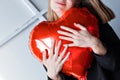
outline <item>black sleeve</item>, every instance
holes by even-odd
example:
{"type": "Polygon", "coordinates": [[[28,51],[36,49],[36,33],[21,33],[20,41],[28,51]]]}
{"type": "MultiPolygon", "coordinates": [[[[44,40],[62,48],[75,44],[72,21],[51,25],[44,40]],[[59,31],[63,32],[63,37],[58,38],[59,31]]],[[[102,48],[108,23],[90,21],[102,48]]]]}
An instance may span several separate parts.
{"type": "Polygon", "coordinates": [[[107,50],[107,54],[103,56],[100,56],[93,53],[97,61],[103,68],[113,71],[118,70],[120,65],[119,63],[120,59],[120,41],[118,37],[117,36],[114,31],[108,23],[107,23],[103,25],[101,25],[99,31],[100,29],[100,39],[102,43],[103,43],[107,50]]]}
{"type": "MultiPolygon", "coordinates": [[[[103,56],[96,55],[94,52],[93,54],[98,64],[105,69],[112,71],[114,71],[118,69],[119,69],[120,63],[119,65],[120,59],[119,61],[120,57],[120,40],[119,39],[109,24],[106,23],[106,24],[100,26],[100,39],[101,41],[105,46],[107,50],[107,54],[103,56]]],[[[75,77],[64,75],[66,74],[60,73],[60,75],[62,78],[62,80],[78,80],[74,78],[75,77]]]]}

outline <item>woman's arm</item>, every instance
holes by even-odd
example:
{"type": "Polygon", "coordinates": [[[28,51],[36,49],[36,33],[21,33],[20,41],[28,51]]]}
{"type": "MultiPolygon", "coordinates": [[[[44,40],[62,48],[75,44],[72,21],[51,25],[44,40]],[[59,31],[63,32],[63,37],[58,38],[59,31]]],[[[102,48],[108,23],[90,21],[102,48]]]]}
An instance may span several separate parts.
{"type": "Polygon", "coordinates": [[[75,30],[65,26],[61,26],[61,29],[63,29],[63,30],[58,30],[58,33],[62,35],[58,38],[65,40],[70,41],[73,43],[67,44],[70,48],[71,46],[84,47],[91,47],[99,64],[103,67],[107,69],[112,71],[117,69],[118,65],[119,64],[115,63],[119,61],[119,53],[120,53],[119,49],[120,45],[120,41],[118,37],[117,37],[115,33],[110,26],[107,23],[103,25],[100,25],[99,29],[100,31],[100,38],[97,38],[90,34],[87,29],[83,26],[79,24],[73,24],[77,27],[81,29],[80,31],[75,30]],[[63,31],[64,29],[65,31],[63,31]]]}
{"type": "MultiPolygon", "coordinates": [[[[108,24],[100,25],[100,36],[99,40],[98,38],[96,38],[90,34],[89,33],[83,26],[79,24],[76,24],[74,25],[81,29],[81,31],[77,31],[73,29],[63,26],[61,27],[63,30],[67,30],[68,32],[65,32],[61,30],[58,31],[59,34],[61,34],[63,35],[59,37],[59,38],[73,42],[74,43],[68,44],[66,45],[70,46],[91,47],[93,50],[94,55],[98,63],[99,64],[104,68],[108,70],[114,71],[118,69],[119,65],[118,63],[120,58],[119,57],[120,53],[119,55],[120,51],[119,49],[120,47],[120,41],[118,37],[117,37],[115,33],[112,29],[108,24]],[[71,33],[68,33],[69,31],[71,33]],[[82,39],[82,43],[81,41],[82,39]],[[69,37],[66,37],[67,36],[69,37]]],[[[65,75],[64,76],[67,80],[67,76],[65,75]]]]}
{"type": "MultiPolygon", "coordinates": [[[[61,72],[59,73],[61,80],[78,80],[72,76],[68,76],[61,72]]],[[[48,80],[52,80],[52,79],[48,77],[48,80]]]]}
{"type": "Polygon", "coordinates": [[[103,68],[113,71],[118,70],[120,65],[119,64],[118,62],[120,61],[119,58],[120,60],[120,40],[119,39],[111,27],[107,22],[106,24],[102,25],[100,25],[100,40],[105,47],[106,49],[106,54],[102,56],[98,55],[97,56],[94,52],[93,54],[95,57],[97,61],[103,68]]]}
{"type": "Polygon", "coordinates": [[[52,45],[50,49],[50,50],[49,54],[47,50],[46,49],[43,53],[43,58],[42,62],[46,70],[47,74],[47,77],[48,75],[49,79],[56,80],[62,80],[62,78],[59,73],[61,70],[65,61],[66,61],[70,54],[70,53],[69,51],[63,60],[63,57],[66,52],[68,47],[66,45],[65,47],[59,56],[58,55],[58,54],[60,50],[61,44],[62,44],[60,40],[55,48],[55,42],[56,41],[52,40],[52,45]],[[47,59],[46,56],[47,52],[49,55],[49,56],[47,59]]]}

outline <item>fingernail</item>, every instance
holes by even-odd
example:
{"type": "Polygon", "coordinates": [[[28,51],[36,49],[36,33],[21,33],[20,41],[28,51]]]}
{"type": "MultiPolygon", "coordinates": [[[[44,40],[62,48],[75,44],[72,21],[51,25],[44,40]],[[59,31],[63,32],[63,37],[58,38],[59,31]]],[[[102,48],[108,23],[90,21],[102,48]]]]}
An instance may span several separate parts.
{"type": "Polygon", "coordinates": [[[68,52],[67,56],[68,54],[68,58],[69,57],[71,53],[72,52],[68,52]]]}
{"type": "Polygon", "coordinates": [[[76,24],[78,23],[73,23],[76,24]]]}
{"type": "Polygon", "coordinates": [[[74,23],[76,25],[80,25],[78,23],[74,23]]]}
{"type": "Polygon", "coordinates": [[[60,26],[60,28],[66,27],[64,26],[60,26]]]}
{"type": "Polygon", "coordinates": [[[59,33],[60,33],[60,30],[56,31],[59,33]]]}
{"type": "Polygon", "coordinates": [[[68,55],[72,54],[70,53],[72,52],[68,52],[68,55]]]}

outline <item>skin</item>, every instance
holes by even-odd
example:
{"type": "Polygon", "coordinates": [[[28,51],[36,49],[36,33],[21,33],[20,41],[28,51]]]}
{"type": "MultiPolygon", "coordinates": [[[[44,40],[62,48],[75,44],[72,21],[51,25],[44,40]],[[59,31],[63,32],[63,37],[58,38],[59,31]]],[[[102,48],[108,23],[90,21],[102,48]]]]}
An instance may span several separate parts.
{"type": "Polygon", "coordinates": [[[54,46],[55,42],[56,41],[52,40],[52,45],[50,51],[49,57],[47,60],[46,55],[47,51],[45,50],[43,53],[43,59],[42,63],[44,64],[47,69],[47,75],[53,80],[61,80],[60,75],[59,77],[59,72],[60,72],[65,61],[66,61],[70,54],[70,53],[69,51],[64,59],[62,59],[64,55],[65,54],[68,47],[69,46],[65,46],[64,50],[62,51],[60,56],[58,56],[59,51],[62,43],[63,42],[59,41],[57,46],[56,47],[54,46]]]}
{"type": "MultiPolygon", "coordinates": [[[[98,55],[105,55],[106,53],[106,49],[103,45],[99,39],[91,35],[85,27],[79,24],[75,23],[74,24],[75,26],[81,29],[80,30],[80,31],[75,30],[70,28],[66,26],[60,26],[61,30],[58,30],[58,33],[62,36],[59,36],[59,38],[65,40],[73,42],[69,44],[65,44],[65,48],[61,54],[62,55],[58,56],[59,50],[62,42],[60,40],[57,46],[55,48],[54,44],[55,45],[54,39],[52,42],[52,46],[49,54],[49,56],[46,60],[46,56],[45,58],[47,52],[46,49],[43,53],[43,62],[42,62],[45,66],[47,69],[47,75],[53,80],[61,80],[61,78],[59,74],[59,73],[61,70],[65,61],[66,61],[70,54],[71,53],[67,53],[66,57],[63,60],[62,58],[66,51],[68,47],[74,46],[81,47],[90,47],[92,48],[94,53],[98,55]]],[[[50,0],[51,3],[50,3],[52,10],[58,15],[59,19],[64,13],[66,11],[73,7],[74,3],[73,0],[50,0]]]]}
{"type": "Polygon", "coordinates": [[[62,35],[63,36],[59,36],[59,38],[65,40],[73,42],[69,44],[67,44],[68,46],[69,47],[75,46],[80,47],[91,47],[94,53],[98,54],[99,55],[105,55],[106,53],[106,49],[103,45],[99,39],[91,35],[85,27],[79,24],[75,23],[74,24],[74,25],[82,30],[79,31],[75,30],[71,28],[65,26],[61,26],[61,29],[63,30],[58,30],[58,33],[62,35]]]}
{"type": "MultiPolygon", "coordinates": [[[[61,17],[64,13],[65,12],[71,8],[71,6],[72,8],[74,4],[73,0],[50,0],[50,5],[52,10],[56,13],[58,17],[61,17]]],[[[76,0],[74,0],[74,1],[75,1],[76,0]]]]}

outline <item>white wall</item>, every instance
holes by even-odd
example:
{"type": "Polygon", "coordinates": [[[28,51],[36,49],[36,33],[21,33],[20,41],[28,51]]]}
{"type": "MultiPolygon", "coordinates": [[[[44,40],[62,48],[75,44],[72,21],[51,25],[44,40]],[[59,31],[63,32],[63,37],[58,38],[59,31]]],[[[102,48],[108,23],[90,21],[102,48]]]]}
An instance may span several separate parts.
{"type": "MultiPolygon", "coordinates": [[[[29,49],[28,44],[29,36],[30,32],[35,25],[38,23],[34,23],[28,28],[22,32],[17,36],[11,40],[6,44],[4,46],[0,47],[0,80],[46,80],[46,74],[44,69],[43,68],[41,63],[35,58],[33,56],[30,52],[29,49]]],[[[3,23],[2,19],[0,19],[0,28],[3,25],[11,25],[11,26],[8,27],[12,27],[12,26],[11,23],[15,23],[14,25],[19,25],[17,23],[21,24],[14,19],[19,18],[20,18],[20,22],[22,22],[22,20],[26,20],[31,16],[30,12],[28,15],[22,15],[25,14],[29,12],[23,13],[28,10],[27,9],[22,3],[23,3],[23,0],[11,0],[8,2],[7,2],[8,0],[1,0],[0,3],[0,9],[1,11],[1,6],[3,6],[7,4],[7,6],[10,4],[15,4],[10,6],[13,6],[13,12],[14,12],[14,8],[18,12],[14,13],[13,13],[14,15],[11,16],[9,20],[10,22],[7,22],[7,24],[3,23]],[[15,15],[17,14],[21,15],[21,16],[19,16],[15,15]],[[19,7],[19,9],[17,10],[16,7],[19,7]],[[24,18],[20,17],[23,16],[25,16],[24,18]],[[21,12],[22,10],[22,14],[21,12]],[[2,4],[3,3],[5,4],[2,4]]],[[[115,30],[119,37],[120,37],[120,26],[119,28],[120,22],[120,9],[119,11],[120,5],[119,6],[120,0],[101,0],[110,7],[115,13],[116,14],[116,18],[109,23],[113,26],[114,31],[115,30]]],[[[43,7],[40,8],[44,8],[47,6],[43,4],[45,4],[47,0],[38,0],[42,3],[39,4],[43,7]]],[[[2,14],[3,16],[3,21],[5,16],[6,18],[6,14],[2,14]]],[[[8,13],[12,14],[12,12],[12,10],[11,9],[8,13]]],[[[2,8],[2,9],[6,8],[6,7],[2,8]]],[[[1,16],[1,12],[0,14],[1,16]]]]}
{"type": "Polygon", "coordinates": [[[13,32],[14,29],[12,29],[16,27],[17,29],[19,27],[24,23],[30,18],[34,15],[31,13],[30,12],[27,8],[25,4],[24,4],[22,0],[17,1],[15,0],[11,0],[9,3],[8,0],[0,0],[0,34],[1,32],[0,37],[0,41],[2,41],[2,39],[3,39],[8,35],[13,32]]]}
{"type": "MultiPolygon", "coordinates": [[[[28,45],[29,35],[31,30],[35,25],[37,23],[35,23],[28,28],[22,32],[17,36],[4,45],[5,46],[0,47],[0,80],[45,80],[46,76],[45,72],[40,62],[34,58],[32,54],[30,53],[28,45]]],[[[33,15],[29,10],[24,3],[24,0],[0,0],[0,30],[3,29],[3,27],[5,27],[9,30],[14,26],[19,27],[25,22],[30,19],[31,15],[32,17],[33,15]]],[[[1,30],[0,33],[0,34],[4,35],[4,33],[1,33],[1,30]]],[[[4,32],[7,33],[6,29],[4,32]]],[[[45,0],[41,0],[43,1],[45,0]]],[[[43,5],[44,7],[44,4],[43,5]]]]}

